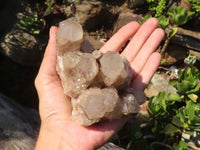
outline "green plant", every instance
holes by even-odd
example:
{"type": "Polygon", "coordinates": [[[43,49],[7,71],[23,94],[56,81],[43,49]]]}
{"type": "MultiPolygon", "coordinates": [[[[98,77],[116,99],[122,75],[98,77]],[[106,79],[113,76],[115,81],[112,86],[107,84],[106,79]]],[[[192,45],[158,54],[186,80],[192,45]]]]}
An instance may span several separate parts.
{"type": "Polygon", "coordinates": [[[196,61],[197,60],[196,56],[193,56],[189,55],[188,57],[184,59],[184,63],[187,65],[193,65],[196,61]]]}
{"type": "Polygon", "coordinates": [[[119,147],[123,147],[128,150],[136,149],[141,150],[153,150],[149,145],[146,140],[145,141],[142,131],[142,127],[141,129],[140,124],[135,124],[133,125],[129,123],[126,123],[125,125],[119,133],[112,138],[111,142],[113,142],[119,145],[121,146],[119,147]]]}
{"type": "MultiPolygon", "coordinates": [[[[160,26],[163,30],[164,29],[169,25],[169,19],[162,15],[161,16],[157,18],[159,22],[159,28],[160,26]]],[[[140,24],[144,23],[146,20],[152,17],[152,15],[146,15],[143,20],[144,21],[139,21],[140,24]]]]}
{"type": "Polygon", "coordinates": [[[173,144],[175,145],[173,145],[174,150],[185,150],[187,148],[187,144],[183,141],[180,141],[178,145],[173,144]]]}
{"type": "Polygon", "coordinates": [[[159,26],[163,29],[165,29],[169,24],[169,19],[162,15],[159,17],[158,16],[159,26]]]}
{"type": "Polygon", "coordinates": [[[39,19],[37,14],[35,13],[33,13],[33,14],[25,16],[22,16],[19,21],[19,26],[20,28],[28,31],[33,34],[39,34],[41,30],[41,29],[44,25],[44,21],[43,19],[39,19]]]}
{"type": "Polygon", "coordinates": [[[21,14],[21,18],[19,15],[19,24],[18,24],[20,28],[25,30],[33,34],[40,34],[40,32],[44,29],[46,24],[45,21],[44,17],[48,16],[49,15],[53,12],[54,8],[54,0],[48,0],[42,1],[36,0],[33,5],[33,10],[35,11],[28,11],[22,15],[21,14]]]}
{"type": "Polygon", "coordinates": [[[195,14],[200,20],[200,1],[198,0],[188,0],[188,3],[189,1],[192,6],[192,10],[196,13],[195,14]]]}
{"type": "Polygon", "coordinates": [[[166,7],[166,5],[168,2],[168,0],[147,0],[147,1],[149,4],[149,10],[155,11],[155,17],[160,17],[162,15],[163,11],[166,7]]]}
{"type": "Polygon", "coordinates": [[[182,25],[188,22],[188,20],[190,20],[195,13],[193,12],[186,11],[185,8],[181,7],[176,7],[174,8],[170,8],[168,11],[169,16],[170,16],[173,21],[174,24],[178,26],[182,25]]]}
{"type": "MultiPolygon", "coordinates": [[[[165,10],[166,6],[166,5],[168,2],[168,0],[147,0],[147,1],[149,4],[149,10],[153,11],[156,13],[153,16],[157,18],[159,22],[159,26],[164,29],[169,25],[169,19],[164,15],[162,14],[164,14],[163,11],[165,10]]],[[[152,15],[146,15],[144,18],[143,22],[144,22],[148,19],[152,17],[152,15]]]]}
{"type": "MultiPolygon", "coordinates": [[[[173,2],[168,0],[147,0],[147,2],[149,5],[149,10],[153,11],[154,15],[153,16],[156,17],[157,18],[159,22],[159,26],[163,29],[167,28],[171,23],[172,27],[173,27],[171,32],[166,33],[166,38],[164,44],[160,50],[162,57],[168,45],[170,40],[175,34],[177,30],[177,26],[183,25],[184,24],[188,22],[188,20],[190,20],[195,13],[193,12],[188,12],[184,9],[186,8],[180,7],[170,8],[171,4],[175,2],[173,2]],[[169,17],[171,18],[172,22],[170,22],[169,17]]],[[[144,21],[149,18],[153,15],[147,15],[144,17],[144,21]]]]}
{"type": "MultiPolygon", "coordinates": [[[[180,140],[180,133],[190,131],[190,132],[195,131],[200,131],[200,76],[200,72],[192,67],[188,67],[183,70],[178,72],[178,78],[170,79],[169,83],[177,89],[177,93],[160,92],[158,95],[151,98],[148,104],[149,111],[152,129],[152,132],[158,134],[165,134],[173,137],[174,141],[180,140]]],[[[184,149],[184,144],[179,143],[179,146],[175,149],[184,149]]]]}
{"type": "Polygon", "coordinates": [[[45,0],[45,4],[47,7],[44,13],[44,16],[46,16],[50,14],[54,9],[53,4],[54,6],[54,2],[51,0],[45,0]]]}

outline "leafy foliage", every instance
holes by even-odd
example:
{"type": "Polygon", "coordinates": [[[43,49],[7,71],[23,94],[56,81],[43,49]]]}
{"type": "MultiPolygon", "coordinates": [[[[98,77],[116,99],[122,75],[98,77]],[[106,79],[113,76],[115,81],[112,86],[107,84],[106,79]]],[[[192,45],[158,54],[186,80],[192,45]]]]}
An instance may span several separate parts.
{"type": "Polygon", "coordinates": [[[152,10],[156,12],[155,15],[155,17],[160,17],[161,16],[163,11],[166,7],[167,0],[156,0],[158,1],[153,0],[149,0],[146,2],[150,3],[150,10],[152,10]]]}
{"type": "MultiPolygon", "coordinates": [[[[159,21],[159,23],[160,27],[164,29],[170,24],[168,15],[172,19],[173,23],[173,25],[179,26],[184,24],[188,22],[192,17],[192,16],[196,15],[196,16],[200,17],[200,1],[197,2],[196,0],[188,0],[192,5],[192,10],[193,8],[194,12],[186,11],[185,8],[181,7],[169,8],[169,10],[168,11],[169,0],[147,0],[147,2],[149,5],[149,10],[150,10],[154,12],[154,15],[148,15],[144,17],[146,18],[150,18],[150,16],[156,17],[159,21]]],[[[144,19],[144,20],[145,21],[147,19],[144,19]]]]}
{"type": "Polygon", "coordinates": [[[163,29],[165,29],[169,24],[169,19],[162,15],[159,17],[158,16],[159,26],[163,29]]]}
{"type": "Polygon", "coordinates": [[[198,0],[188,0],[188,3],[189,1],[192,6],[192,10],[196,13],[195,14],[200,20],[200,1],[198,0]]]}
{"type": "Polygon", "coordinates": [[[172,18],[174,24],[178,26],[182,25],[186,23],[187,23],[188,19],[189,21],[195,13],[193,12],[189,12],[184,9],[186,8],[180,7],[176,7],[174,8],[170,8],[168,11],[169,16],[172,18]]]}
{"type": "MultiPolygon", "coordinates": [[[[169,24],[169,19],[162,15],[161,16],[157,18],[159,22],[159,27],[162,27],[160,28],[165,29],[169,24]]],[[[140,23],[141,24],[147,20],[148,19],[152,17],[152,15],[146,15],[141,23],[141,20],[140,23]]]]}
{"type": "Polygon", "coordinates": [[[183,141],[180,141],[178,145],[177,146],[175,145],[173,146],[174,150],[185,150],[187,148],[187,144],[183,141]]]}
{"type": "MultiPolygon", "coordinates": [[[[149,4],[149,10],[154,11],[155,13],[154,17],[156,17],[157,18],[159,22],[159,26],[164,29],[169,25],[169,19],[164,15],[163,14],[164,9],[165,11],[166,5],[168,2],[168,0],[147,0],[147,1],[149,4]]],[[[146,17],[145,15],[144,21],[146,21],[148,17],[149,18],[153,16],[151,15],[147,15],[146,17]]]]}
{"type": "MultiPolygon", "coordinates": [[[[180,133],[185,132],[189,129],[191,131],[200,131],[200,97],[199,99],[200,93],[200,73],[198,70],[194,69],[191,67],[187,67],[187,68],[181,71],[179,71],[177,79],[171,79],[169,83],[174,86],[177,90],[177,93],[173,93],[161,92],[158,95],[151,98],[148,105],[150,117],[151,118],[152,130],[153,133],[161,134],[165,134],[177,138],[180,133]]],[[[174,149],[184,149],[185,145],[184,143],[180,142],[178,146],[174,149]]]]}
{"type": "Polygon", "coordinates": [[[47,16],[53,12],[54,8],[54,1],[52,0],[44,0],[46,1],[37,2],[35,3],[34,10],[37,10],[33,12],[31,11],[27,12],[27,13],[22,15],[19,19],[19,26],[20,28],[25,30],[33,34],[40,34],[41,30],[44,28],[45,24],[45,22],[44,17],[47,16]]]}
{"type": "MultiPolygon", "coordinates": [[[[186,23],[195,15],[197,15],[197,10],[196,12],[186,11],[187,10],[183,7],[176,7],[177,3],[181,2],[177,0],[171,1],[173,0],[147,0],[147,2],[149,5],[149,10],[150,10],[146,16],[144,18],[142,23],[148,19],[148,18],[155,17],[157,18],[159,22],[159,26],[163,29],[167,28],[169,26],[168,30],[164,30],[167,32],[165,32],[166,34],[164,43],[162,47],[160,47],[160,54],[163,55],[166,49],[169,44],[169,42],[171,39],[176,33],[178,29],[177,27],[186,23]]],[[[198,4],[193,5],[198,8],[200,7],[198,4]]]]}
{"type": "Polygon", "coordinates": [[[31,33],[35,34],[39,34],[40,32],[41,25],[42,26],[44,26],[44,21],[43,19],[39,19],[37,14],[35,13],[33,14],[32,14],[28,16],[22,16],[19,22],[19,27],[22,29],[24,29],[30,32],[31,33]]]}
{"type": "Polygon", "coordinates": [[[44,13],[44,16],[46,16],[50,14],[54,9],[53,4],[54,6],[54,2],[51,0],[45,0],[45,5],[46,3],[47,7],[44,13]]]}
{"type": "Polygon", "coordinates": [[[196,61],[197,57],[196,59],[196,56],[188,56],[188,57],[184,59],[184,63],[188,65],[193,65],[196,61]]]}
{"type": "Polygon", "coordinates": [[[143,150],[154,150],[149,146],[149,142],[148,144],[147,142],[144,138],[142,131],[142,129],[139,124],[135,124],[134,126],[129,125],[131,124],[126,124],[121,131],[123,131],[123,135],[125,132],[125,136],[127,137],[120,138],[123,137],[119,135],[121,134],[119,131],[118,135],[120,136],[115,135],[111,140],[111,142],[113,142],[119,145],[121,146],[119,147],[124,147],[128,150],[134,149],[143,150]],[[122,140],[124,139],[129,139],[127,140],[122,140]]]}
{"type": "Polygon", "coordinates": [[[200,132],[200,74],[199,70],[195,69],[192,64],[184,69],[179,71],[177,77],[169,80],[169,84],[177,89],[177,93],[170,93],[165,91],[161,92],[156,96],[150,98],[148,105],[148,110],[150,117],[142,119],[146,124],[145,128],[138,124],[133,126],[129,125],[124,126],[123,130],[128,140],[125,141],[119,136],[121,143],[117,145],[122,145],[127,149],[136,149],[147,150],[163,149],[163,147],[178,150],[183,150],[187,149],[187,141],[181,141],[182,133],[192,135],[196,132],[200,132]],[[157,143],[157,149],[154,143],[157,143]]]}

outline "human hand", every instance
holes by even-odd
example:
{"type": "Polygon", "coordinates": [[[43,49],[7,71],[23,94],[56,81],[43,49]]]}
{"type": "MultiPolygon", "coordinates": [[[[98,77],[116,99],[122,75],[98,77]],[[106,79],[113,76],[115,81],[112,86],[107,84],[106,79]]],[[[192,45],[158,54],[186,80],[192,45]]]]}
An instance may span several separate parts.
{"type": "MultiPolygon", "coordinates": [[[[127,120],[127,117],[117,120],[109,121],[86,127],[81,126],[72,120],[71,112],[72,110],[70,100],[70,98],[64,94],[60,79],[56,71],[56,41],[55,36],[57,29],[56,27],[52,27],[50,31],[50,39],[37,77],[35,81],[35,85],[39,96],[39,108],[41,120],[41,127],[35,150],[45,150],[43,149],[54,150],[59,149],[86,150],[95,149],[106,142],[122,127],[127,120]]],[[[132,37],[132,39],[121,54],[127,58],[131,65],[134,71],[132,81],[132,87],[136,90],[143,91],[151,79],[157,68],[159,66],[161,57],[159,53],[154,52],[160,43],[164,36],[164,33],[162,29],[157,28],[158,22],[155,18],[151,18],[144,23],[141,27],[138,23],[134,22],[129,23],[123,27],[100,49],[102,52],[111,51],[119,51],[126,41],[132,37]]]]}

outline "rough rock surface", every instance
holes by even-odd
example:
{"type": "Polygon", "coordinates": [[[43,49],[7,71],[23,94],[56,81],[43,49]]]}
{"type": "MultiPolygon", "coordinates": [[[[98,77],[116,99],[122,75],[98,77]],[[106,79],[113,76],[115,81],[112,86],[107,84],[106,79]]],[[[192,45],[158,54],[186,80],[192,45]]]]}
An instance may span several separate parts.
{"type": "MultiPolygon", "coordinates": [[[[134,92],[129,86],[131,79],[132,74],[132,70],[126,58],[122,57],[116,52],[108,52],[104,54],[97,50],[96,50],[91,53],[84,53],[81,49],[87,49],[84,43],[84,37],[82,28],[75,18],[71,18],[60,22],[57,34],[56,35],[57,45],[56,43],[57,53],[57,71],[61,79],[65,94],[71,97],[72,107],[73,107],[72,116],[75,121],[82,125],[87,126],[93,124],[102,120],[108,120],[117,119],[124,115],[133,114],[137,113],[140,109],[137,99],[138,96],[135,96],[134,92]]],[[[138,99],[140,103],[144,101],[144,97],[138,99]]]]}
{"type": "Polygon", "coordinates": [[[25,66],[38,66],[41,62],[43,55],[43,50],[46,45],[46,42],[43,41],[45,38],[42,40],[42,38],[39,39],[27,32],[20,29],[14,27],[10,32],[6,34],[4,38],[0,42],[0,46],[2,49],[4,54],[13,60],[13,61],[25,66]]]}
{"type": "Polygon", "coordinates": [[[126,10],[124,10],[119,13],[119,16],[114,25],[113,34],[115,33],[122,27],[128,23],[132,21],[140,22],[138,21],[143,20],[142,16],[137,14],[135,14],[132,12],[134,11],[126,8],[123,8],[126,10]]]}
{"type": "Polygon", "coordinates": [[[151,81],[153,83],[149,85],[149,89],[148,87],[145,91],[146,96],[150,98],[150,97],[158,95],[158,93],[163,91],[172,93],[176,93],[177,91],[174,87],[169,84],[169,80],[170,78],[167,74],[167,76],[164,74],[155,73],[151,81]]]}
{"type": "Polygon", "coordinates": [[[32,109],[28,109],[18,104],[14,101],[12,100],[0,93],[0,149],[3,150],[33,150],[35,145],[39,130],[40,122],[39,115],[37,111],[32,109]]]}
{"type": "Polygon", "coordinates": [[[167,48],[163,56],[164,59],[166,59],[166,62],[162,65],[166,66],[170,66],[178,62],[182,62],[180,61],[184,62],[183,61],[188,55],[188,51],[185,47],[174,45],[176,44],[170,44],[167,48]],[[174,50],[175,49],[177,50],[174,50]]]}
{"type": "Polygon", "coordinates": [[[0,26],[0,52],[4,54],[10,58],[13,61],[19,64],[26,66],[39,66],[43,57],[44,50],[47,44],[48,39],[48,35],[44,34],[40,34],[39,36],[34,34],[32,34],[28,31],[21,29],[19,24],[20,21],[19,16],[21,16],[29,14],[34,14],[29,3],[27,1],[21,0],[11,1],[13,0],[9,0],[4,2],[0,2],[2,8],[4,8],[3,10],[0,10],[0,17],[4,16],[2,22],[0,26]],[[5,19],[6,21],[3,20],[5,19]],[[4,7],[5,4],[5,8],[4,7]]]}

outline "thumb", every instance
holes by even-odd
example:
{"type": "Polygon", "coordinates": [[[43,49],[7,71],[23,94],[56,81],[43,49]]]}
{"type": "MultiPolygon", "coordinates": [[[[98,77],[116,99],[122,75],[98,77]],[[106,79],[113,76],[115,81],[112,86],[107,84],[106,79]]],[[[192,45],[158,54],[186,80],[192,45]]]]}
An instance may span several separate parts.
{"type": "Polygon", "coordinates": [[[64,95],[64,91],[59,77],[57,74],[56,69],[56,61],[57,57],[56,52],[56,40],[55,36],[57,29],[57,27],[51,27],[50,32],[50,36],[47,48],[46,49],[42,63],[37,78],[36,76],[35,84],[39,97],[39,106],[41,118],[46,120],[48,118],[52,116],[62,116],[62,118],[69,117],[71,114],[71,108],[70,99],[69,97],[64,95]],[[52,114],[56,114],[57,115],[52,115],[52,114]]]}
{"type": "Polygon", "coordinates": [[[41,72],[48,75],[55,75],[56,71],[56,58],[57,60],[56,55],[56,40],[55,36],[57,31],[57,27],[54,26],[50,28],[49,37],[50,35],[49,40],[47,47],[45,51],[44,57],[40,68],[39,73],[41,72]]]}

